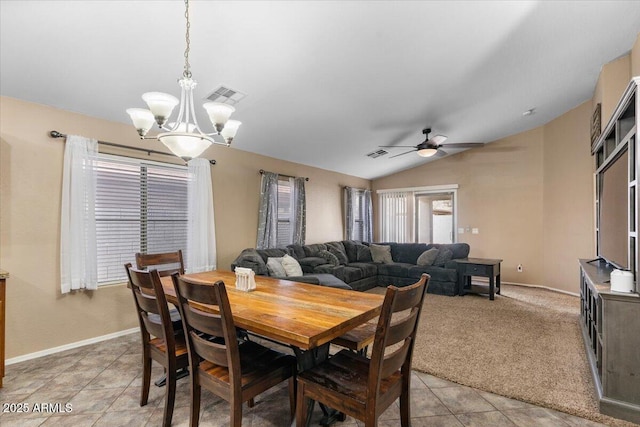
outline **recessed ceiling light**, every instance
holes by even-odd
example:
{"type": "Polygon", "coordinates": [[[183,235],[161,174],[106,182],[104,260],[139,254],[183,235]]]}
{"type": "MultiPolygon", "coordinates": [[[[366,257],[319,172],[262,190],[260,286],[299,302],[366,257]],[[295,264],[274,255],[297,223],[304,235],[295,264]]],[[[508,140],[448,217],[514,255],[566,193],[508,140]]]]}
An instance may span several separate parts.
{"type": "Polygon", "coordinates": [[[534,108],[530,108],[532,109],[527,110],[521,114],[523,115],[521,116],[529,116],[535,114],[536,109],[534,108]]]}

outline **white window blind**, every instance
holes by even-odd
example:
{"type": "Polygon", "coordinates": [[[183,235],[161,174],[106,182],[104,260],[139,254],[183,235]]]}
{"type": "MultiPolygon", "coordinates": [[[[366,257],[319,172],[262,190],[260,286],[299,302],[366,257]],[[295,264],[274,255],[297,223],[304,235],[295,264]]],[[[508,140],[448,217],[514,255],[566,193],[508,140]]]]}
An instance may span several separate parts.
{"type": "Polygon", "coordinates": [[[186,260],[187,232],[187,195],[188,173],[185,167],[101,154],[96,164],[97,187],[96,196],[96,220],[98,263],[98,284],[106,284],[127,280],[123,264],[130,262],[135,265],[135,252],[149,253],[170,252],[181,249],[186,260]]]}
{"type": "Polygon", "coordinates": [[[360,190],[357,190],[353,199],[353,217],[354,225],[352,237],[353,240],[363,241],[365,240],[364,233],[364,191],[360,190]]]}
{"type": "Polygon", "coordinates": [[[413,192],[390,192],[379,193],[380,221],[380,239],[384,242],[395,242],[400,243],[413,242],[413,192]]]}
{"type": "Polygon", "coordinates": [[[292,218],[293,212],[292,183],[292,179],[285,177],[280,177],[278,180],[278,215],[277,238],[277,247],[284,247],[292,243],[293,243],[293,222],[292,218]]]}

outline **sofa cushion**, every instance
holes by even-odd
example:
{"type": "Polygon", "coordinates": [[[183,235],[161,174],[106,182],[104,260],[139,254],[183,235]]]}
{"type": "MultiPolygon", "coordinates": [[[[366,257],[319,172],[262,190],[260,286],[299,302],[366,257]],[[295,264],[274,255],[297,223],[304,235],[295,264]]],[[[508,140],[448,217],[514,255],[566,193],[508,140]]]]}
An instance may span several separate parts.
{"type": "Polygon", "coordinates": [[[318,253],[322,250],[327,250],[327,246],[325,244],[319,243],[317,244],[312,244],[303,246],[304,251],[306,256],[309,257],[314,256],[318,256],[318,253]]]}
{"type": "Polygon", "coordinates": [[[383,245],[371,244],[370,249],[373,261],[373,262],[378,263],[392,263],[393,261],[391,254],[391,247],[387,245],[383,245]]]}
{"type": "Polygon", "coordinates": [[[361,270],[363,274],[363,277],[367,277],[376,276],[378,273],[378,268],[377,264],[371,263],[357,262],[353,262],[355,263],[351,263],[347,264],[347,267],[352,267],[357,268],[361,270]]]}
{"type": "Polygon", "coordinates": [[[373,262],[370,247],[363,244],[359,244],[361,245],[357,245],[357,251],[356,262],[373,262]]]}
{"type": "Polygon", "coordinates": [[[285,271],[287,276],[302,276],[303,272],[301,267],[297,260],[288,254],[287,254],[282,257],[282,265],[285,271]]]}
{"type": "Polygon", "coordinates": [[[283,257],[287,252],[286,250],[277,248],[270,248],[266,249],[256,249],[256,251],[262,258],[266,265],[266,263],[269,257],[283,257]]]}
{"type": "Polygon", "coordinates": [[[431,280],[437,282],[457,282],[457,270],[453,269],[446,269],[441,267],[431,266],[414,266],[409,268],[408,275],[409,278],[419,279],[423,273],[427,273],[431,276],[431,280]]]}
{"type": "Polygon", "coordinates": [[[444,248],[438,249],[438,253],[433,263],[434,266],[444,266],[446,262],[451,260],[453,254],[451,250],[444,248]]]}
{"type": "Polygon", "coordinates": [[[268,271],[265,260],[261,256],[254,248],[248,248],[243,250],[239,256],[234,260],[231,266],[232,270],[238,267],[251,268],[256,274],[261,275],[268,275],[268,271]]]}
{"type": "Polygon", "coordinates": [[[336,266],[341,264],[340,261],[336,255],[328,250],[323,250],[319,252],[319,256],[324,260],[324,263],[329,264],[336,266]]]}
{"type": "Polygon", "coordinates": [[[422,266],[433,265],[434,262],[438,255],[439,251],[437,248],[432,248],[423,252],[418,258],[416,264],[422,266]]]}
{"type": "Polygon", "coordinates": [[[347,284],[361,279],[364,277],[361,269],[356,267],[344,266],[343,272],[343,276],[342,280],[347,283],[347,284]]]}
{"type": "Polygon", "coordinates": [[[452,259],[467,258],[469,254],[470,250],[469,244],[465,243],[455,243],[451,244],[429,244],[427,249],[434,247],[440,249],[447,249],[453,252],[452,259]]]}
{"type": "Polygon", "coordinates": [[[314,268],[313,273],[316,274],[332,274],[338,278],[344,281],[344,270],[345,266],[341,265],[336,266],[329,264],[324,264],[318,266],[314,268]]]}
{"type": "Polygon", "coordinates": [[[270,276],[281,277],[286,276],[286,272],[282,264],[282,257],[268,257],[266,265],[270,276]]]}
{"type": "Polygon", "coordinates": [[[343,240],[342,243],[349,262],[357,262],[357,248],[362,244],[358,241],[352,240],[343,240]]]}
{"type": "Polygon", "coordinates": [[[286,247],[289,253],[295,258],[299,260],[307,256],[304,250],[303,245],[295,244],[291,244],[286,247]]]}
{"type": "Polygon", "coordinates": [[[343,244],[340,240],[336,242],[330,242],[326,243],[327,250],[336,256],[341,264],[347,264],[349,261],[343,244]]]}
{"type": "Polygon", "coordinates": [[[391,250],[392,258],[394,262],[414,264],[415,265],[419,256],[426,250],[429,249],[426,244],[422,243],[391,243],[391,250]]]}
{"type": "Polygon", "coordinates": [[[303,268],[304,270],[304,267],[309,267],[312,269],[319,265],[322,265],[327,263],[327,261],[323,258],[319,256],[315,257],[305,257],[298,259],[298,261],[303,268]]]}
{"type": "Polygon", "coordinates": [[[393,263],[381,264],[378,265],[378,274],[385,276],[389,276],[405,278],[408,277],[409,269],[414,266],[414,264],[404,263],[397,263],[393,263]]]}

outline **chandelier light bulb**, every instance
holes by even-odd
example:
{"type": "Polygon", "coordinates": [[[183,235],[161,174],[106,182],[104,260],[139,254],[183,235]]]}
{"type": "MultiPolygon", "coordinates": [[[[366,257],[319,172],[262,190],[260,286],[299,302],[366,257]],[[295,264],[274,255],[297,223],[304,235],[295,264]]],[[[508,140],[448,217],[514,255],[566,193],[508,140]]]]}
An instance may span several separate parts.
{"type": "Polygon", "coordinates": [[[170,116],[175,106],[179,104],[179,100],[172,95],[160,92],[149,92],[143,94],[142,98],[147,104],[155,119],[159,126],[164,125],[166,121],[170,116]]]}
{"type": "Polygon", "coordinates": [[[230,145],[237,132],[241,122],[236,120],[228,120],[221,132],[221,136],[223,136],[228,145],[230,145]]]}
{"type": "Polygon", "coordinates": [[[203,106],[207,112],[212,123],[216,128],[217,132],[221,132],[228,120],[231,115],[235,110],[235,108],[227,104],[220,103],[216,102],[206,102],[203,106]]]}

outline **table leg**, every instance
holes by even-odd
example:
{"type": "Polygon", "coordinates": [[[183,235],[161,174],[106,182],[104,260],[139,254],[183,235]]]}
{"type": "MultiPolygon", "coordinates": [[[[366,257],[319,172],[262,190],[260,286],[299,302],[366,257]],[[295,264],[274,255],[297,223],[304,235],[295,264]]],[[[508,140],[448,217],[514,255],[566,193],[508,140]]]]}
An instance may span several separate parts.
{"type": "Polygon", "coordinates": [[[491,275],[489,281],[490,279],[489,293],[490,291],[490,300],[494,300],[495,286],[495,279],[493,275],[491,275]]]}
{"type": "Polygon", "coordinates": [[[499,295],[500,295],[501,283],[500,275],[499,273],[496,277],[496,282],[497,292],[495,292],[499,295]]]}

